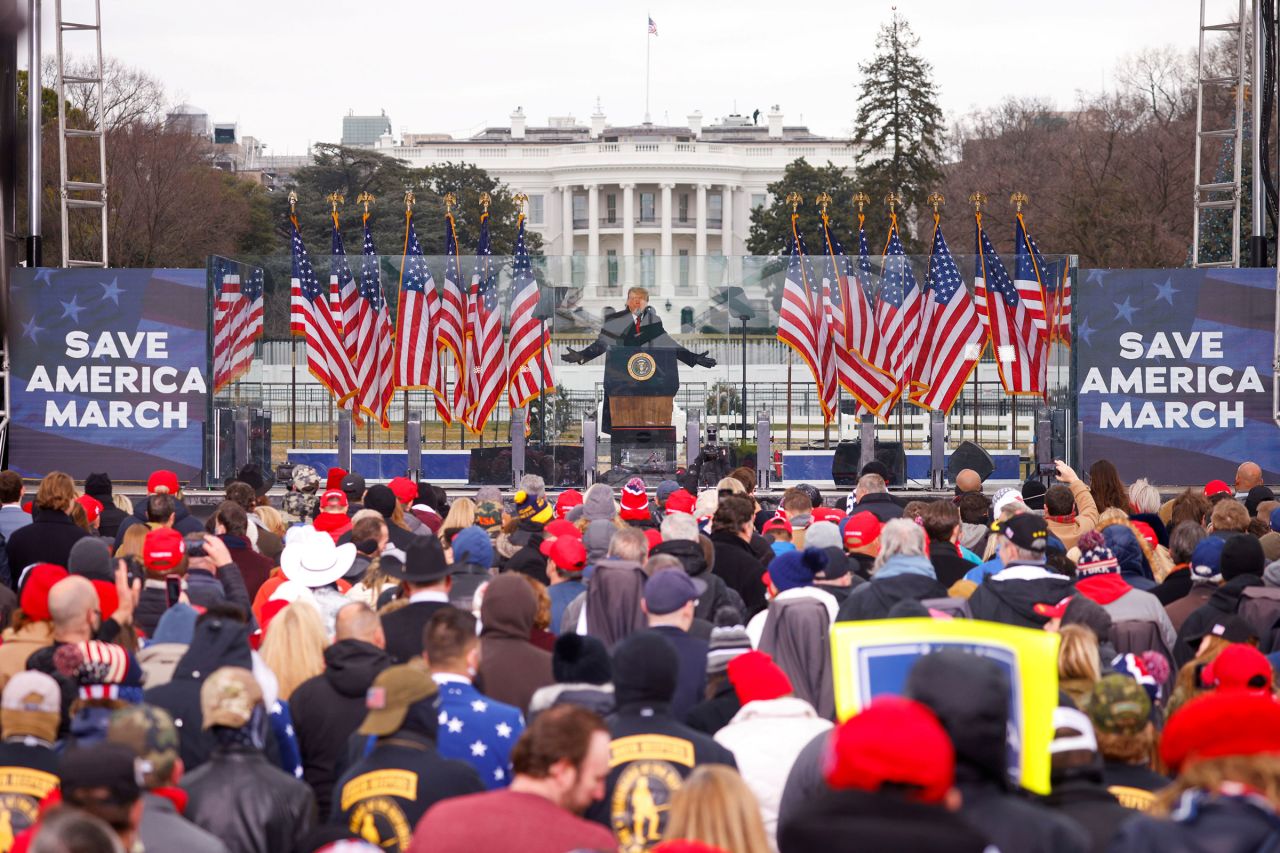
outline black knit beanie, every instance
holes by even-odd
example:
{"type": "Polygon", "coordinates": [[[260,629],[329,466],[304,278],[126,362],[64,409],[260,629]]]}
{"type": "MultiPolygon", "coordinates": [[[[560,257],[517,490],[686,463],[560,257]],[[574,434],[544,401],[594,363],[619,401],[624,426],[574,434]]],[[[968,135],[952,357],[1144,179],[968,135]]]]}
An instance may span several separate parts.
{"type": "Polygon", "coordinates": [[[616,703],[619,707],[637,702],[670,703],[677,688],[678,655],[672,643],[651,629],[632,634],[614,649],[613,664],[616,703]]]}
{"type": "Polygon", "coordinates": [[[609,683],[612,678],[612,665],[606,648],[600,640],[594,637],[568,633],[559,636],[554,645],[552,663],[553,677],[557,683],[583,683],[601,685],[609,683]]]}
{"type": "Polygon", "coordinates": [[[1228,538],[1223,548],[1220,563],[1221,574],[1225,582],[1237,577],[1247,574],[1262,576],[1266,561],[1262,545],[1257,538],[1249,534],[1236,534],[1228,538]]]}

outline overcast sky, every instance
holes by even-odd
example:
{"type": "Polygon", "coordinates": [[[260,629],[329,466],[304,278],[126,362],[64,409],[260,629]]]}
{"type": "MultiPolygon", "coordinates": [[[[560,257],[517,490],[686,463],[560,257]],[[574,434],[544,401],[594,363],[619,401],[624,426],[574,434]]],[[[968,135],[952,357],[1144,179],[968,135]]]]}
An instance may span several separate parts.
{"type": "MultiPolygon", "coordinates": [[[[163,78],[171,104],[187,101],[267,142],[269,154],[301,153],[309,142],[338,141],[344,113],[375,114],[384,108],[396,130],[468,135],[487,125],[506,124],[512,108],[522,105],[532,124],[543,124],[548,115],[590,116],[598,96],[611,124],[636,123],[644,117],[646,13],[655,20],[659,35],[652,39],[652,120],[680,123],[696,108],[709,122],[725,114],[780,104],[789,124],[802,120],[820,134],[847,135],[854,110],[857,64],[872,52],[877,27],[891,16],[890,4],[851,0],[695,0],[557,0],[549,3],[505,1],[436,3],[407,0],[294,0],[222,0],[214,5],[185,0],[115,0],[103,3],[103,51],[163,78]]],[[[1069,107],[1078,90],[1098,89],[1107,82],[1118,59],[1145,46],[1195,47],[1199,5],[1191,0],[985,0],[899,0],[898,7],[921,38],[920,50],[933,64],[944,110],[950,115],[997,103],[1008,95],[1042,95],[1069,107]]],[[[50,19],[45,40],[46,56],[55,53],[50,19]]],[[[69,19],[85,0],[63,0],[69,19]]],[[[45,0],[46,18],[52,19],[53,3],[45,0]]]]}

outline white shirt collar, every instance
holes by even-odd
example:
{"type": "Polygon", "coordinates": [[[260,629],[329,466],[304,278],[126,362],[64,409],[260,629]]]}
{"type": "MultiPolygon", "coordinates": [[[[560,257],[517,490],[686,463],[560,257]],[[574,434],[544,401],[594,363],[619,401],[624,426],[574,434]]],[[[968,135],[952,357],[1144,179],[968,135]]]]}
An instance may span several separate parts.
{"type": "Polygon", "coordinates": [[[409,603],[430,602],[438,602],[449,603],[448,593],[435,590],[422,590],[412,594],[409,599],[409,603]]]}
{"type": "Polygon", "coordinates": [[[432,672],[432,679],[439,685],[450,683],[457,683],[471,685],[472,681],[467,677],[451,673],[446,673],[432,672]]]}

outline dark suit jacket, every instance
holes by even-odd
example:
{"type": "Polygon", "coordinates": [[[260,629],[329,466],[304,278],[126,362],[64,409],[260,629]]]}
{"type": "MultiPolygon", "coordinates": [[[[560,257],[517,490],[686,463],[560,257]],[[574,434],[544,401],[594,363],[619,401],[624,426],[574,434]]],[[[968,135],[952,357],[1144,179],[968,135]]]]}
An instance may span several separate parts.
{"type": "Polygon", "coordinates": [[[382,624],[386,640],[386,651],[396,664],[407,663],[421,655],[423,650],[423,630],[436,611],[443,607],[448,606],[446,602],[431,601],[411,603],[382,617],[382,624]]]}

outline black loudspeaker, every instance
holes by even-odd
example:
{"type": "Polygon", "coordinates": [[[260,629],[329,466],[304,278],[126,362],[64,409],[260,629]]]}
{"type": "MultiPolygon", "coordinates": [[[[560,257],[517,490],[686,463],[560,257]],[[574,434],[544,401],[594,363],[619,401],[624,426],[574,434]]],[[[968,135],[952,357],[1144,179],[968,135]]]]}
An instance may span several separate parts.
{"type": "Polygon", "coordinates": [[[470,449],[468,473],[468,483],[472,485],[490,485],[509,486],[512,481],[512,465],[511,448],[507,446],[475,448],[470,449]]]}
{"type": "Polygon", "coordinates": [[[982,481],[986,481],[995,470],[995,464],[989,453],[979,445],[971,441],[967,440],[960,443],[952,452],[946,469],[948,479],[954,482],[959,472],[966,469],[972,469],[979,475],[982,481]]]}
{"type": "MultiPolygon", "coordinates": [[[[832,478],[836,486],[852,487],[856,486],[860,469],[861,440],[840,441],[836,446],[832,462],[832,478]]],[[[874,452],[875,459],[885,465],[890,470],[891,478],[887,485],[903,485],[906,481],[906,459],[905,450],[901,442],[884,442],[876,441],[874,452]]]]}
{"type": "Polygon", "coordinates": [[[614,426],[612,431],[611,452],[611,464],[616,468],[621,467],[640,473],[662,474],[676,467],[676,431],[674,427],[622,427],[614,426]]]}

